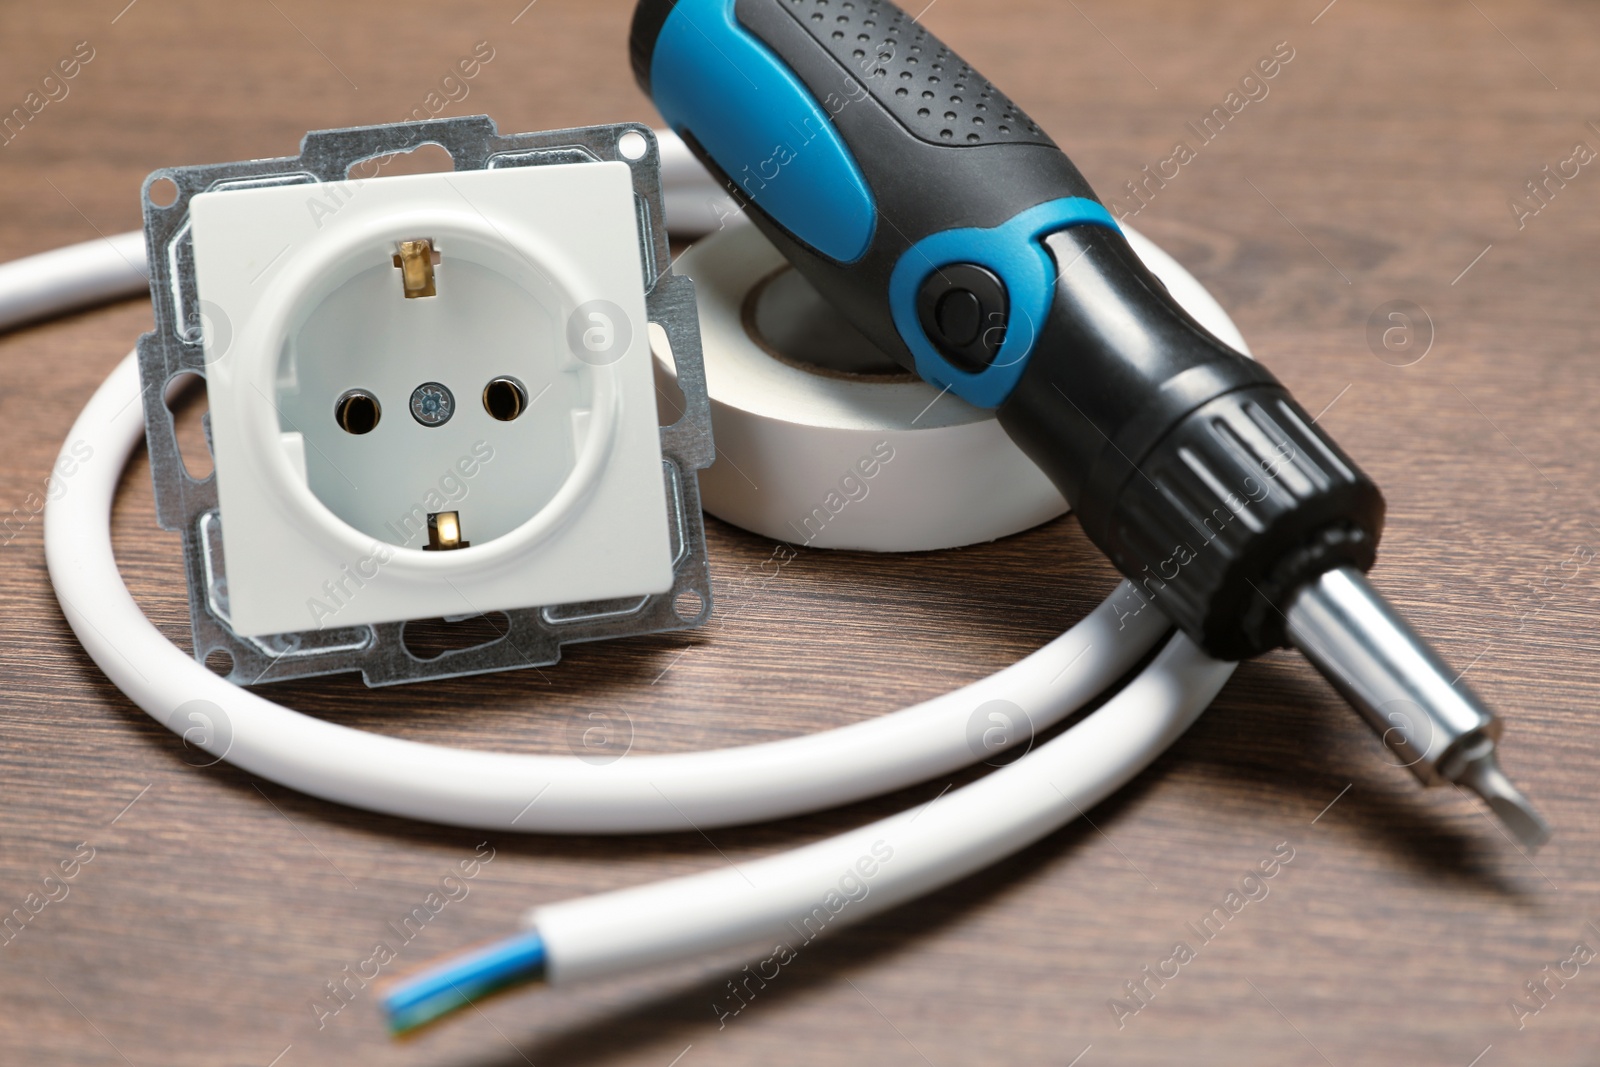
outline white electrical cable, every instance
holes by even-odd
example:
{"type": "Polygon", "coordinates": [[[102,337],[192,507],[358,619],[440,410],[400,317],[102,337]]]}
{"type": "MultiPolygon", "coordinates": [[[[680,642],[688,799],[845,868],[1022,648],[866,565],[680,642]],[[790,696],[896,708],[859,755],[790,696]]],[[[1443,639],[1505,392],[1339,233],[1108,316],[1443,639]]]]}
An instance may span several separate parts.
{"type": "Polygon", "coordinates": [[[25,323],[125,297],[149,293],[149,281],[143,232],[135,231],[73,245],[0,264],[0,331],[25,323]]]}
{"type": "MultiPolygon", "coordinates": [[[[1147,652],[1168,625],[1153,611],[1127,612],[1126,585],[1061,638],[989,678],[901,711],[835,730],[766,744],[689,754],[635,755],[599,766],[575,757],[506,754],[443,747],[354,730],[300,714],[217,677],[161,635],[135,604],[115,565],[109,519],[116,486],[144,431],[137,363],[130,353],[91,397],[62,448],[77,468],[66,492],[48,503],[45,516],[45,556],[65,617],[96,664],[144,711],[181,734],[192,725],[187,713],[201,700],[222,717],[200,745],[250,772],[319,797],[390,814],[487,829],[564,833],[673,831],[767,820],[847,803],[955,771],[995,751],[972,737],[984,703],[1003,699],[1020,707],[1036,731],[1048,729],[1113,683],[1147,652]]],[[[1120,787],[1183,732],[1231,674],[1232,665],[1209,660],[1179,635],[1108,704],[1037,751],[927,806],[785,854],[723,870],[545,907],[530,914],[548,948],[547,972],[557,981],[588,977],[763,937],[824,910],[842,892],[852,921],[954,880],[1039,839],[1120,787]]],[[[131,234],[0,266],[0,328],[135,291],[131,234]]]]}
{"type": "MultiPolygon", "coordinates": [[[[138,368],[131,353],[96,392],[74,426],[61,453],[78,465],[67,491],[46,505],[45,554],[62,609],[83,645],[112,681],[151,716],[181,734],[198,723],[188,718],[195,701],[206,701],[213,721],[201,747],[253,773],[310,794],[367,809],[455,825],[530,832],[607,833],[684,830],[767,820],[849,803],[959,769],[988,755],[970,736],[974,713],[989,700],[1007,700],[1019,706],[1037,729],[1046,729],[1108,687],[1145,653],[1168,625],[1153,609],[1132,614],[1113,597],[1056,641],[994,676],[902,711],[837,729],[776,742],[700,753],[635,755],[597,766],[574,756],[516,755],[436,746],[352,729],[296,712],[221,679],[170,642],[144,616],[120,579],[110,540],[110,510],[121,472],[143,435],[138,368]]],[[[1121,604],[1139,604],[1130,593],[1121,604]]]]}
{"type": "Polygon", "coordinates": [[[1175,636],[1144,671],[1106,705],[1037,750],[970,785],[941,796],[925,805],[792,851],[699,874],[534,908],[525,919],[541,936],[547,951],[546,978],[553,983],[596,978],[721,948],[808,940],[838,919],[851,923],[964,877],[1036,841],[1087,810],[1135,776],[1194,721],[1233,672],[1234,665],[1208,659],[1182,634],[1175,636]]]}

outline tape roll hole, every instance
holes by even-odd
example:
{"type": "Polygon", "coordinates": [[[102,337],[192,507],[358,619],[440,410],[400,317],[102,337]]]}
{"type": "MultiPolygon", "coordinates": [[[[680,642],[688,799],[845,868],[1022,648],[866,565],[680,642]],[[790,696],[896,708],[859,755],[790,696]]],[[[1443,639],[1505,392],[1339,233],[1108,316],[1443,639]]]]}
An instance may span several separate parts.
{"type": "Polygon", "coordinates": [[[764,277],[747,295],[740,313],[746,333],[763,351],[787,364],[827,376],[884,381],[916,381],[916,377],[887,355],[828,303],[802,274],[786,266],[764,277]]]}

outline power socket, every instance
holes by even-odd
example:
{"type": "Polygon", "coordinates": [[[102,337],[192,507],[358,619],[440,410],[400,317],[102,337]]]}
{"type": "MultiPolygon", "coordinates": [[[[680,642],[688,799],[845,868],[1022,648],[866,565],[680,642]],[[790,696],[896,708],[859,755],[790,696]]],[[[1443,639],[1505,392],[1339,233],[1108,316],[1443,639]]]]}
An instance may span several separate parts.
{"type": "Polygon", "coordinates": [[[630,167],[620,161],[399,176],[309,190],[295,186],[201,193],[190,204],[198,294],[232,322],[231,337],[207,337],[207,388],[234,627],[251,635],[662,593],[673,584],[654,391],[630,167]],[[458,529],[444,547],[429,544],[430,521],[451,514],[458,529]],[[331,200],[332,214],[312,209],[331,200]]]}
{"type": "MultiPolygon", "coordinates": [[[[683,323],[683,293],[663,302],[654,266],[664,246],[653,135],[632,125],[503,138],[482,117],[308,135],[301,158],[231,165],[156,172],[182,187],[183,223],[146,199],[153,263],[162,258],[178,324],[186,326],[185,302],[202,328],[174,331],[162,359],[141,355],[147,395],[196,363],[206,380],[215,508],[176,503],[200,564],[191,568],[191,603],[218,617],[233,638],[268,654],[358,653],[396,623],[538,609],[536,651],[492,656],[486,669],[553,661],[562,642],[692,625],[710,609],[693,471],[710,459],[709,425],[679,427],[676,451],[664,451],[651,364],[651,322],[666,328],[675,358],[699,340],[683,323]],[[363,178],[376,146],[441,143],[457,162],[455,172],[363,178]],[[322,170],[321,180],[305,180],[307,162],[322,170]]],[[[414,660],[367,673],[369,683],[435,674],[414,660]]],[[[150,438],[166,435],[159,411],[150,438]]]]}

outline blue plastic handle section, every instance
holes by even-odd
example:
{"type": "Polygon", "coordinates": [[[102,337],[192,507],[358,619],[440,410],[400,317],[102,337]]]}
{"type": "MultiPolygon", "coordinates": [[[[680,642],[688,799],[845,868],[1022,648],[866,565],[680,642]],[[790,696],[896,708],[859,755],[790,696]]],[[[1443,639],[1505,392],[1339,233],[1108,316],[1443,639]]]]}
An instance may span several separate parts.
{"type": "Polygon", "coordinates": [[[997,227],[951,229],[923,238],[901,255],[891,275],[889,290],[891,310],[896,328],[913,355],[918,376],[981,408],[999,407],[1019,382],[1050,309],[1055,281],[1055,261],[1041,243],[1042,237],[1073,225],[1096,224],[1121,232],[1114,219],[1100,203],[1086,198],[1072,197],[1049,201],[1026,210],[997,227]],[[966,372],[950,364],[936,349],[922,328],[916,306],[917,295],[925,280],[941,268],[959,263],[972,263],[998,274],[1006,286],[1010,310],[1004,338],[993,364],[979,373],[966,372]]]}
{"type": "Polygon", "coordinates": [[[660,30],[651,61],[651,90],[658,109],[677,133],[691,133],[742,192],[799,240],[825,256],[846,264],[860,258],[871,245],[877,216],[874,198],[855,160],[816,95],[768,47],[735,20],[735,0],[678,0],[660,30]]]}

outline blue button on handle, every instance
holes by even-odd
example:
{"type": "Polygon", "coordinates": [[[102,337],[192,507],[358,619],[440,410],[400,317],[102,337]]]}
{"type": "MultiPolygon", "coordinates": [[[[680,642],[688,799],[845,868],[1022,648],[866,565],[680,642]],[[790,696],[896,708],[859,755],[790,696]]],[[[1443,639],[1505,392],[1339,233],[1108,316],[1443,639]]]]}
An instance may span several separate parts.
{"type": "Polygon", "coordinates": [[[1055,261],[1040,241],[1049,234],[1073,225],[1094,224],[1121,232],[1111,214],[1098,202],[1081,196],[1048,201],[1024,211],[995,228],[960,228],[933,234],[917,242],[900,257],[890,277],[889,297],[895,326],[914,357],[918,375],[930,383],[949,390],[976,407],[996,408],[1005,400],[1020,379],[1049,312],[1055,280],[1055,261]],[[995,272],[1005,284],[1011,309],[1004,340],[991,365],[977,374],[957,368],[941,355],[924,331],[916,310],[916,296],[923,282],[940,268],[959,263],[972,263],[995,272]]]}

